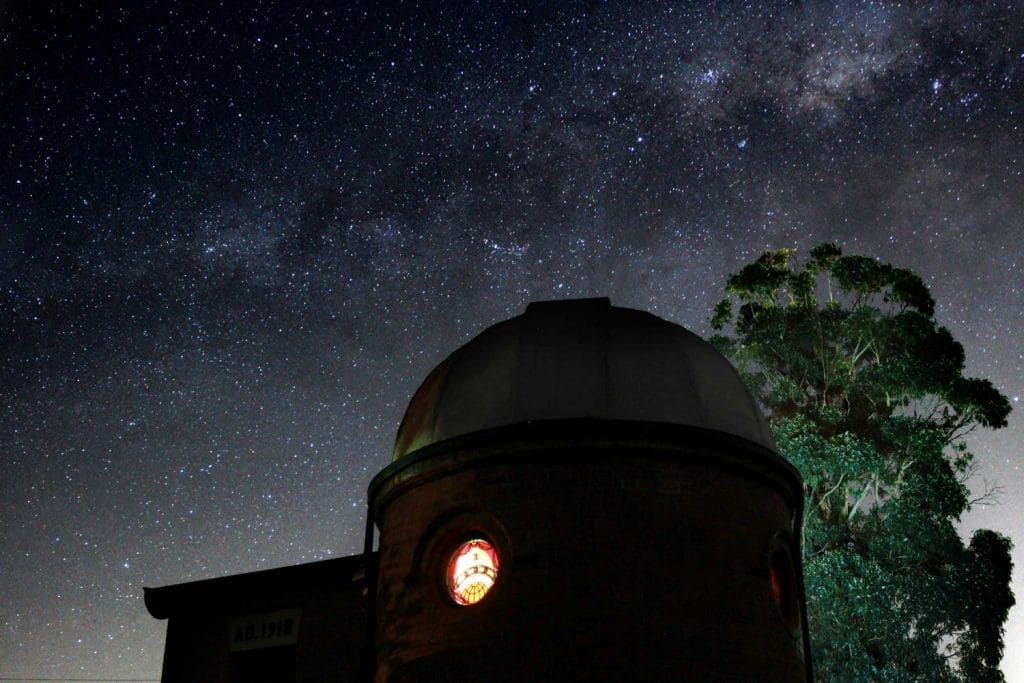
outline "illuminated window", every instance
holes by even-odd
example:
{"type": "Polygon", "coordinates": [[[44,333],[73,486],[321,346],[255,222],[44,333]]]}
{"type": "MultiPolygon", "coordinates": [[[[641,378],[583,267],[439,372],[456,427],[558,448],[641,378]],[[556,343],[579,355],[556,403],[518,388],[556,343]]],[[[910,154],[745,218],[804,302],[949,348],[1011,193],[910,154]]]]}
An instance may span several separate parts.
{"type": "Polygon", "coordinates": [[[800,609],[798,600],[795,570],[789,553],[784,545],[778,544],[771,553],[769,560],[769,578],[771,595],[787,625],[793,630],[800,629],[800,609]]]}
{"type": "Polygon", "coordinates": [[[482,539],[473,539],[460,545],[452,555],[447,567],[447,584],[450,595],[459,605],[471,605],[477,603],[493,587],[499,567],[499,560],[496,550],[490,542],[482,539]]]}
{"type": "Polygon", "coordinates": [[[777,606],[781,609],[783,605],[783,592],[778,573],[778,568],[773,565],[770,569],[770,584],[772,596],[777,606]]]}

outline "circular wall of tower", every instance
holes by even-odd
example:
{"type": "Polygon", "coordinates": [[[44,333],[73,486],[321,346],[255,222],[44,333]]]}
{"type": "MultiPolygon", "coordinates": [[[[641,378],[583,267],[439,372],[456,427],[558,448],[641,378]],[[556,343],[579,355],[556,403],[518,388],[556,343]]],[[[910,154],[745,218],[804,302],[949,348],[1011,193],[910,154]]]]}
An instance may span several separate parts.
{"type": "Polygon", "coordinates": [[[533,680],[604,680],[803,681],[805,673],[799,605],[782,606],[773,593],[770,560],[781,544],[791,554],[797,492],[785,468],[765,467],[768,455],[717,433],[621,424],[609,429],[584,421],[524,434],[518,429],[443,447],[381,473],[373,493],[380,536],[376,644],[378,681],[533,680]],[[492,543],[501,562],[493,587],[476,605],[459,605],[444,584],[450,553],[471,537],[492,543]]]}

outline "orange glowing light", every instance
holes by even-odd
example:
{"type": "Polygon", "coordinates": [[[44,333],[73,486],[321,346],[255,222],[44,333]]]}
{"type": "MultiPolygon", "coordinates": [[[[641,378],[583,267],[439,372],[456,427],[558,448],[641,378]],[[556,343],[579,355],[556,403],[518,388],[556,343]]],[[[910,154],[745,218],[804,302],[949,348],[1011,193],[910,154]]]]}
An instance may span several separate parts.
{"type": "Polygon", "coordinates": [[[494,585],[499,567],[499,560],[496,550],[490,542],[482,539],[473,539],[460,545],[453,554],[448,564],[447,573],[447,583],[450,594],[458,605],[471,605],[479,602],[494,585]]]}
{"type": "Polygon", "coordinates": [[[776,566],[771,566],[769,575],[771,592],[774,601],[781,609],[783,605],[782,587],[777,573],[776,566]]]}
{"type": "Polygon", "coordinates": [[[771,552],[769,563],[769,584],[771,596],[785,622],[791,629],[796,630],[800,629],[801,618],[796,575],[789,552],[784,545],[780,545],[771,552]]]}

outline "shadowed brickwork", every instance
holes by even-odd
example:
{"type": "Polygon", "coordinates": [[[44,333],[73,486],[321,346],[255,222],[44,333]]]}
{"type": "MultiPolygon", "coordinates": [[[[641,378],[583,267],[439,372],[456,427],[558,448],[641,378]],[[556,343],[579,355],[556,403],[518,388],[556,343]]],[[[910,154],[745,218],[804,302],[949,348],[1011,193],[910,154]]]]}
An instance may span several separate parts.
{"type": "Polygon", "coordinates": [[[662,680],[799,681],[805,679],[801,630],[786,622],[771,594],[767,557],[774,542],[793,533],[796,490],[786,470],[765,465],[766,453],[741,451],[737,441],[697,430],[646,430],[622,425],[602,436],[599,422],[549,426],[537,439],[441,449],[406,467],[389,467],[374,483],[380,533],[376,647],[378,681],[445,681],[487,670],[487,680],[508,681],[549,677],[576,680],[662,680]],[[487,537],[500,552],[503,566],[493,589],[477,606],[457,606],[445,592],[443,580],[446,556],[467,534],[487,537]]]}

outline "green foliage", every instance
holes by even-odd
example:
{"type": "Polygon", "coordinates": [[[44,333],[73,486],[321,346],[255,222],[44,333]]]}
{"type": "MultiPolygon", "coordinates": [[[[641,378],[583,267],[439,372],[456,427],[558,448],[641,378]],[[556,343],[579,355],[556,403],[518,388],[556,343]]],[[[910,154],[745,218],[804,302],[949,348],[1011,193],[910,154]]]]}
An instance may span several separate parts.
{"type": "Polygon", "coordinates": [[[793,250],[770,251],[728,278],[726,289],[740,303],[737,309],[729,297],[714,307],[712,343],[733,360],[770,419],[779,450],[803,473],[807,509],[802,534],[809,620],[818,681],[1003,681],[998,665],[1003,651],[1003,626],[1011,605],[1009,540],[989,530],[980,530],[966,547],[954,525],[971,504],[965,482],[972,458],[962,438],[976,427],[1005,427],[1011,404],[988,380],[964,376],[965,349],[933,318],[935,303],[922,279],[913,272],[859,256],[844,256],[836,244],[813,247],[807,264],[795,266],[793,250]]]}

